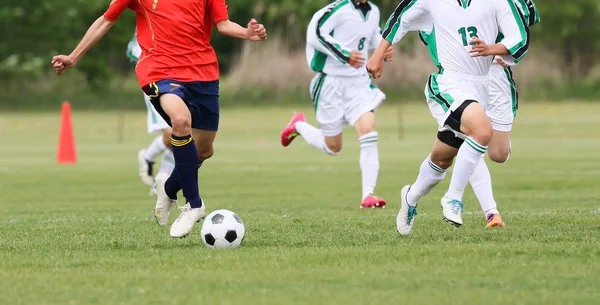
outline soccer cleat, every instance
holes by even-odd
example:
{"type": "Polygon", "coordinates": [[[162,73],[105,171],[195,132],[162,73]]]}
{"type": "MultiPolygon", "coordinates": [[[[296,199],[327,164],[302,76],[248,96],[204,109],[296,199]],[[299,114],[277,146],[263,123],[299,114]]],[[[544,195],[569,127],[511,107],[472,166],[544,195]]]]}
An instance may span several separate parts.
{"type": "Polygon", "coordinates": [[[366,208],[385,208],[386,206],[386,201],[382,198],[380,198],[370,195],[366,197],[365,197],[362,202],[360,206],[361,209],[366,208]]]}
{"type": "Polygon", "coordinates": [[[290,121],[281,133],[281,144],[285,147],[289,146],[290,144],[298,134],[295,127],[295,123],[300,122],[304,122],[305,120],[304,114],[300,112],[296,112],[290,121]]]}
{"type": "Polygon", "coordinates": [[[160,226],[166,226],[168,222],[171,208],[177,204],[177,200],[170,199],[167,194],[164,187],[169,175],[165,173],[160,173],[156,176],[154,188],[157,194],[157,199],[155,209],[154,208],[156,222],[160,226]]]}
{"type": "Polygon", "coordinates": [[[444,195],[441,200],[441,204],[443,215],[444,220],[453,225],[458,227],[462,225],[463,221],[462,218],[463,206],[463,202],[459,200],[452,199],[444,195]]]}
{"type": "Polygon", "coordinates": [[[486,218],[487,221],[486,228],[497,227],[504,227],[505,225],[500,214],[490,213],[489,213],[486,218]]]}
{"type": "Polygon", "coordinates": [[[170,236],[173,238],[181,238],[185,237],[189,235],[193,228],[195,223],[199,222],[205,215],[205,206],[203,205],[199,208],[192,208],[188,202],[184,207],[180,207],[181,213],[172,225],[170,231],[170,236]]]}
{"type": "Polygon", "coordinates": [[[416,208],[409,205],[406,198],[407,194],[410,189],[411,185],[407,185],[402,188],[401,195],[401,207],[396,219],[396,224],[398,233],[402,235],[408,235],[411,231],[414,223],[414,219],[417,214],[416,208]]]}
{"type": "Polygon", "coordinates": [[[143,149],[139,151],[138,156],[138,165],[139,175],[143,183],[151,187],[153,186],[153,168],[154,162],[149,162],[151,161],[146,160],[144,156],[146,151],[147,150],[143,149]]]}

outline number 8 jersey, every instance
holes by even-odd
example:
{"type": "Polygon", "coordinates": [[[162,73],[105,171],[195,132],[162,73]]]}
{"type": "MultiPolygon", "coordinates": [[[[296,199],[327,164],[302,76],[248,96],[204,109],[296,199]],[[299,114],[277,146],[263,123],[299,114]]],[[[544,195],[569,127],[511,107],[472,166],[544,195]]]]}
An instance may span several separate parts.
{"type": "Polygon", "coordinates": [[[316,12],[313,16],[307,30],[306,56],[308,65],[313,71],[335,76],[355,76],[367,74],[365,67],[355,68],[349,65],[351,51],[360,51],[366,64],[368,57],[368,51],[376,48],[381,41],[380,18],[379,8],[370,2],[361,3],[357,0],[339,0],[316,12]]]}

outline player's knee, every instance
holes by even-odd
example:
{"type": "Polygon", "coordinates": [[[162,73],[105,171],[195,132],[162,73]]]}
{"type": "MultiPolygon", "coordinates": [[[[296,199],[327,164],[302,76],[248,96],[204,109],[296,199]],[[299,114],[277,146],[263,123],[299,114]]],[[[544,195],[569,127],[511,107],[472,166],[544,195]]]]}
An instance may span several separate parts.
{"type": "Polygon", "coordinates": [[[434,155],[436,154],[434,153],[432,153],[430,157],[431,162],[443,169],[447,169],[448,168],[452,165],[453,161],[453,158],[448,158],[434,155]]]}
{"type": "Polygon", "coordinates": [[[200,160],[204,160],[208,159],[214,155],[214,149],[212,146],[198,151],[198,155],[200,159],[200,160]]]}
{"type": "Polygon", "coordinates": [[[179,136],[189,134],[191,131],[191,119],[189,115],[183,115],[179,116],[174,116],[171,120],[173,131],[173,133],[179,136]]]}
{"type": "Polygon", "coordinates": [[[328,151],[326,152],[329,154],[333,156],[338,155],[342,148],[342,144],[340,143],[336,143],[334,144],[328,144],[326,147],[328,151]]]}
{"type": "Polygon", "coordinates": [[[507,162],[510,156],[510,148],[508,147],[491,147],[489,148],[488,149],[488,155],[490,159],[494,162],[499,163],[503,163],[507,162]]]}
{"type": "Polygon", "coordinates": [[[493,133],[493,131],[490,120],[486,116],[478,119],[468,136],[475,140],[478,143],[482,145],[487,146],[489,143],[493,133]]]}

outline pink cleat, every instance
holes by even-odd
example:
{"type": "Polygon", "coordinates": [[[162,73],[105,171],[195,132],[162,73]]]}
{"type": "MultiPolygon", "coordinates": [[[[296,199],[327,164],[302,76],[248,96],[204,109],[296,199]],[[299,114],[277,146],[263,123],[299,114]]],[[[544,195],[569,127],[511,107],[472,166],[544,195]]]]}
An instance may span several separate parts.
{"type": "Polygon", "coordinates": [[[289,144],[293,141],[295,137],[299,135],[296,130],[295,125],[296,122],[304,122],[305,120],[304,114],[300,112],[296,112],[290,121],[281,133],[281,144],[285,147],[289,146],[289,144]]]}
{"type": "Polygon", "coordinates": [[[360,206],[361,210],[363,208],[385,208],[386,206],[386,201],[382,198],[380,198],[370,195],[363,199],[363,201],[360,206]]]}

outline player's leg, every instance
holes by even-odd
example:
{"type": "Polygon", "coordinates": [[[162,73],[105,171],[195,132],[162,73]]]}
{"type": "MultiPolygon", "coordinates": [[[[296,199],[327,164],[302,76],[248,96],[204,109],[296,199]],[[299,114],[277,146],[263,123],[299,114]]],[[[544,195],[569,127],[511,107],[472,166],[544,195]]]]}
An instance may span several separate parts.
{"type": "Polygon", "coordinates": [[[443,131],[438,133],[437,139],[435,141],[431,152],[421,164],[417,178],[413,184],[404,186],[401,192],[401,207],[396,220],[397,230],[401,235],[405,235],[409,234],[414,223],[414,219],[417,213],[416,210],[419,199],[425,196],[440,182],[445,178],[447,169],[452,165],[453,160],[456,156],[462,140],[455,137],[454,133],[450,131],[443,131]]]}
{"type": "Polygon", "coordinates": [[[460,131],[468,137],[460,148],[457,155],[448,191],[441,199],[441,203],[443,210],[444,219],[450,223],[458,226],[462,225],[462,212],[463,208],[462,197],[467,184],[479,162],[482,155],[486,152],[492,133],[491,123],[480,104],[472,100],[465,102],[453,112],[449,119],[459,123],[460,131]]]}
{"type": "MultiPolygon", "coordinates": [[[[195,146],[193,150],[196,154],[194,158],[191,157],[187,159],[186,168],[189,172],[187,180],[183,175],[179,174],[179,178],[178,182],[182,189],[188,203],[180,208],[181,213],[171,227],[170,232],[171,237],[185,237],[190,233],[194,226],[205,214],[205,204],[199,195],[198,186],[198,169],[206,159],[210,158],[214,153],[213,144],[217,133],[219,121],[219,84],[217,80],[210,82],[197,82],[182,84],[190,98],[186,100],[192,110],[192,134],[195,146]],[[195,179],[193,187],[190,182],[192,177],[195,179]],[[198,197],[190,200],[190,197],[195,195],[198,197]],[[188,192],[192,189],[193,193],[188,192]]],[[[176,171],[181,171],[177,165],[178,160],[176,154],[176,171]]],[[[174,144],[174,152],[176,148],[174,144]]]]}
{"type": "Polygon", "coordinates": [[[311,81],[311,95],[315,108],[317,120],[320,124],[320,129],[306,122],[303,113],[296,113],[281,133],[281,142],[284,147],[288,146],[294,139],[298,135],[302,136],[309,145],[332,156],[337,155],[341,149],[342,145],[342,132],[345,124],[342,100],[338,97],[336,85],[338,83],[333,79],[323,74],[319,74],[311,81]]]}
{"type": "Polygon", "coordinates": [[[382,208],[386,207],[386,201],[382,198],[375,197],[374,193],[378,177],[380,166],[378,148],[378,134],[375,127],[375,110],[382,102],[386,97],[376,86],[372,85],[369,76],[357,77],[347,80],[344,92],[345,106],[345,116],[349,124],[353,126],[357,134],[360,147],[360,153],[359,162],[361,171],[362,191],[362,197],[361,208],[382,208]]]}
{"type": "Polygon", "coordinates": [[[156,137],[147,148],[143,149],[138,152],[138,165],[139,175],[142,181],[145,185],[153,186],[154,167],[156,159],[163,152],[170,148],[170,128],[166,122],[160,116],[153,107],[148,96],[144,95],[147,108],[147,119],[148,133],[154,133],[159,131],[163,131],[162,136],[156,137]]]}
{"type": "MultiPolygon", "coordinates": [[[[517,93],[510,69],[505,69],[498,65],[493,65],[490,71],[489,100],[486,113],[490,119],[493,131],[488,148],[487,155],[495,162],[503,163],[507,161],[510,156],[510,134],[515,115],[518,107],[517,102],[517,93]]],[[[491,175],[483,158],[479,163],[470,179],[471,186],[484,212],[487,227],[504,226],[504,223],[497,208],[497,204],[493,196],[491,175]]]]}
{"type": "Polygon", "coordinates": [[[425,89],[426,100],[432,115],[439,125],[437,136],[430,154],[425,158],[420,167],[418,176],[415,182],[409,185],[405,185],[401,191],[401,206],[396,220],[397,230],[401,235],[408,235],[412,229],[417,212],[417,207],[419,199],[429,193],[446,175],[446,169],[452,165],[453,160],[457,153],[459,148],[463,142],[445,123],[447,114],[449,107],[445,100],[440,99],[441,95],[434,93],[432,84],[435,80],[436,74],[434,74],[429,79],[425,89]]]}

